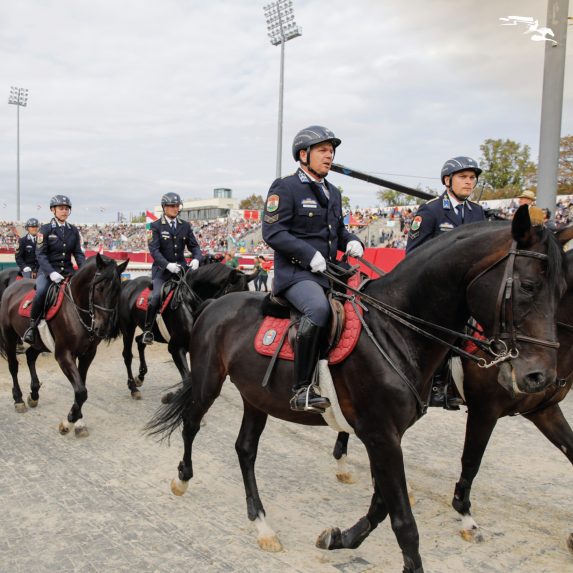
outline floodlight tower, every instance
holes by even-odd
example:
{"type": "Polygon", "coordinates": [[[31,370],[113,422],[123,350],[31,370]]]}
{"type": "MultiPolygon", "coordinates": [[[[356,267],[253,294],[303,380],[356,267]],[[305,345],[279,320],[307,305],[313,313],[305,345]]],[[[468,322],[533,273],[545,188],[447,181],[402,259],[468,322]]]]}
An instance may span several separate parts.
{"type": "Polygon", "coordinates": [[[293,5],[291,0],[276,0],[276,1],[266,5],[264,9],[270,41],[272,45],[281,45],[280,73],[278,126],[276,173],[278,179],[281,175],[282,145],[283,105],[284,79],[284,68],[285,44],[287,41],[302,35],[302,28],[297,25],[295,19],[293,5]]]}
{"type": "Polygon", "coordinates": [[[17,111],[17,199],[16,203],[17,207],[17,221],[20,221],[20,121],[19,117],[20,113],[20,107],[27,107],[28,89],[15,87],[11,87],[9,99],[8,103],[11,104],[16,105],[17,111]]]}

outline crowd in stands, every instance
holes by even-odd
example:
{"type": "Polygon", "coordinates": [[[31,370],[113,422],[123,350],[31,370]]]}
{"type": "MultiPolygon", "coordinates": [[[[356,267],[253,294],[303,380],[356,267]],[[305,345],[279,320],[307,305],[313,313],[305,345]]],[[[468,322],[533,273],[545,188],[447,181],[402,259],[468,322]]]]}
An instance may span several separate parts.
{"type": "MultiPolygon", "coordinates": [[[[268,253],[270,249],[255,233],[249,238],[248,234],[259,229],[262,224],[258,221],[239,219],[217,219],[210,221],[191,221],[194,232],[202,248],[205,253],[224,253],[230,250],[260,254],[268,253]]],[[[77,225],[82,236],[84,250],[129,251],[147,251],[147,238],[145,223],[110,223],[102,225],[77,225]]],[[[349,215],[350,226],[364,227],[375,221],[393,222],[392,230],[380,229],[377,246],[395,248],[405,248],[409,230],[417,209],[416,205],[403,207],[371,208],[345,210],[345,216],[349,215]]],[[[16,249],[20,234],[25,232],[23,226],[10,221],[0,221],[0,248],[16,249]]],[[[573,223],[573,197],[569,196],[558,201],[554,212],[548,215],[558,227],[573,223]]],[[[518,200],[510,200],[498,205],[488,205],[487,201],[481,203],[485,209],[491,208],[497,218],[511,219],[518,206],[518,200]]],[[[371,246],[377,242],[371,237],[371,246]]]]}

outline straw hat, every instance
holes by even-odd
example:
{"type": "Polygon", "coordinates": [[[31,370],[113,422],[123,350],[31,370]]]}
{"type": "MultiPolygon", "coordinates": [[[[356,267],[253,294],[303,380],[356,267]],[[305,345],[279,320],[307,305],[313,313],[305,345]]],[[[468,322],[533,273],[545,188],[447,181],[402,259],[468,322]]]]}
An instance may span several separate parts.
{"type": "Polygon", "coordinates": [[[516,198],[521,199],[527,199],[535,201],[536,200],[536,196],[534,192],[530,190],[525,190],[516,198]]]}

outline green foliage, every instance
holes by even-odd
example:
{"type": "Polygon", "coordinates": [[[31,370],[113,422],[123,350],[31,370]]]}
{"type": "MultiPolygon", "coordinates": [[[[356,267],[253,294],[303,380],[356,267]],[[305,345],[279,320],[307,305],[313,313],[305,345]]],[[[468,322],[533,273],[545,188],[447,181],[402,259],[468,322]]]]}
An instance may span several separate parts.
{"type": "Polygon", "coordinates": [[[480,177],[480,184],[485,188],[481,199],[496,199],[516,196],[521,191],[535,186],[536,166],[530,159],[530,146],[520,144],[509,139],[487,139],[480,147],[482,154],[479,162],[480,166],[484,171],[480,177]]]}
{"type": "Polygon", "coordinates": [[[145,212],[142,212],[136,215],[132,215],[130,223],[145,223],[146,221],[146,216],[145,212]]]}
{"type": "Polygon", "coordinates": [[[573,135],[561,137],[560,146],[559,166],[558,179],[558,193],[563,194],[573,194],[573,135]]]}
{"type": "Polygon", "coordinates": [[[253,194],[252,195],[240,201],[239,205],[239,209],[250,210],[264,210],[264,200],[262,196],[253,194]]]}

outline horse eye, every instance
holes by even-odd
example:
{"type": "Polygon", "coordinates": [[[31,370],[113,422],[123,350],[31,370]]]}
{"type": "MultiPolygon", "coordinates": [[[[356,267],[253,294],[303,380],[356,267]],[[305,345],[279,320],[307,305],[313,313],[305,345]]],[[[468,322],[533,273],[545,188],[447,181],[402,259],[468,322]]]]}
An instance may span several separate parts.
{"type": "Polygon", "coordinates": [[[537,283],[532,281],[522,281],[520,284],[520,288],[525,294],[530,295],[534,293],[537,289],[537,283]]]}

